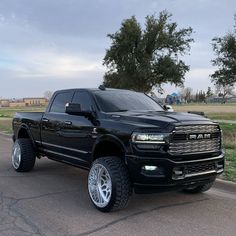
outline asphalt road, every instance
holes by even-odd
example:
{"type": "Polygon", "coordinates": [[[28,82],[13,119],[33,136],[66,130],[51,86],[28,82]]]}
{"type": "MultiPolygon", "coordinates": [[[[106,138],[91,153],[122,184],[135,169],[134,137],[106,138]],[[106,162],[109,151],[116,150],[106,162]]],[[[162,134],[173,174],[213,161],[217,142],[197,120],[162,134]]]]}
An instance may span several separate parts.
{"type": "Polygon", "coordinates": [[[208,235],[236,235],[236,193],[235,189],[227,191],[219,188],[213,188],[205,194],[191,195],[178,192],[147,195],[133,195],[129,205],[126,209],[118,212],[108,213],[101,213],[94,208],[88,197],[86,185],[87,183],[87,172],[62,164],[45,159],[38,160],[34,170],[29,173],[16,173],[11,166],[10,159],[11,141],[0,136],[0,236],[8,235],[13,236],[17,235],[21,236],[34,235],[110,235],[114,236],[119,235],[179,235],[183,236],[208,235]]]}

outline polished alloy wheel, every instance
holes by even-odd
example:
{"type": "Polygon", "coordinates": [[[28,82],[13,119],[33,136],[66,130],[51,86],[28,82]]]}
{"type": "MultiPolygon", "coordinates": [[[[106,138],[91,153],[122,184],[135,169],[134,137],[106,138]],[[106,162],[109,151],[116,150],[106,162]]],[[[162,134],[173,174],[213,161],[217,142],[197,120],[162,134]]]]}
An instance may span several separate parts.
{"type": "Polygon", "coordinates": [[[106,168],[102,165],[97,163],[93,165],[89,173],[88,182],[88,186],[89,194],[92,200],[95,205],[102,208],[107,206],[110,201],[112,192],[112,187],[111,178],[106,168]]]}
{"type": "Polygon", "coordinates": [[[18,142],[15,142],[14,147],[13,145],[12,156],[12,164],[15,169],[18,169],[20,165],[21,161],[21,150],[20,146],[18,142]]]}

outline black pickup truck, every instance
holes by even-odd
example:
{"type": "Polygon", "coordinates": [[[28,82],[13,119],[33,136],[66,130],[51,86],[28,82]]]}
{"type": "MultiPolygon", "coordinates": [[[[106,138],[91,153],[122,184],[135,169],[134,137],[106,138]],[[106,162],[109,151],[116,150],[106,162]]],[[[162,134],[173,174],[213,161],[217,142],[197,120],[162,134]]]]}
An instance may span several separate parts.
{"type": "Polygon", "coordinates": [[[143,193],[173,190],[180,190],[193,193],[204,192],[211,187],[217,175],[224,171],[224,154],[222,148],[222,137],[221,130],[218,124],[200,115],[184,113],[169,112],[151,98],[145,94],[127,90],[109,89],[101,86],[97,89],[75,89],[63,90],[55,92],[45,112],[18,112],[13,119],[13,128],[14,132],[13,139],[12,163],[15,170],[19,172],[30,171],[34,166],[36,157],[40,158],[45,156],[50,159],[72,165],[89,170],[88,179],[88,192],[93,204],[101,211],[106,212],[125,207],[132,192],[143,193]]]}

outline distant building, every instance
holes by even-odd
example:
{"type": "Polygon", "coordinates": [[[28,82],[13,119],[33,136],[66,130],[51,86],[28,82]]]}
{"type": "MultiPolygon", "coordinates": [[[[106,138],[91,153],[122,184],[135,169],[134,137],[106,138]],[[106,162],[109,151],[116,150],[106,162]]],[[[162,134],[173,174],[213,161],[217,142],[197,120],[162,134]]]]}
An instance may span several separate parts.
{"type": "Polygon", "coordinates": [[[48,102],[46,98],[39,98],[35,97],[37,98],[25,98],[23,99],[25,103],[25,106],[46,106],[48,102]]]}
{"type": "Polygon", "coordinates": [[[25,107],[25,105],[24,101],[17,100],[15,101],[9,102],[9,107],[25,107]]]}
{"type": "Polygon", "coordinates": [[[232,103],[236,103],[236,96],[232,96],[234,97],[227,98],[227,102],[232,103]]]}
{"type": "Polygon", "coordinates": [[[4,99],[0,100],[0,107],[9,107],[9,100],[7,99],[4,99]]]}
{"type": "Polygon", "coordinates": [[[36,98],[32,98],[14,99],[1,99],[0,102],[0,107],[19,107],[36,106],[46,106],[48,104],[48,100],[46,98],[34,97],[36,98]]]}
{"type": "Polygon", "coordinates": [[[180,96],[176,93],[175,92],[171,94],[166,96],[166,98],[165,103],[170,105],[177,104],[181,104],[181,100],[180,96]]]}
{"type": "Polygon", "coordinates": [[[230,96],[225,97],[224,101],[222,97],[214,96],[213,96],[206,99],[207,104],[208,103],[223,103],[225,101],[227,103],[236,103],[236,96],[232,96],[228,97],[230,96]]]}

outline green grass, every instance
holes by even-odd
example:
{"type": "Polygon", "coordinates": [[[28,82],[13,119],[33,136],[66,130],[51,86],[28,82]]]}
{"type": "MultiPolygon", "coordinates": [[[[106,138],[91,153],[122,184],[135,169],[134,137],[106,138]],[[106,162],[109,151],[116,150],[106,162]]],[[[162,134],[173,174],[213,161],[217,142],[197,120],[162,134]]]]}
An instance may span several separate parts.
{"type": "Polygon", "coordinates": [[[236,113],[226,113],[222,112],[214,113],[208,113],[206,112],[207,117],[214,120],[235,120],[236,122],[236,113]]]}
{"type": "Polygon", "coordinates": [[[224,103],[226,104],[218,103],[190,103],[186,104],[182,103],[184,104],[174,105],[175,106],[180,106],[189,107],[202,106],[206,106],[204,107],[211,106],[217,107],[221,106],[219,107],[224,106],[236,106],[236,103],[224,103]]]}
{"type": "Polygon", "coordinates": [[[223,132],[223,136],[225,152],[225,169],[224,174],[220,177],[226,180],[228,180],[236,182],[236,124],[230,124],[222,123],[220,125],[223,132]]]}
{"type": "Polygon", "coordinates": [[[18,112],[30,112],[35,111],[40,112],[45,110],[45,107],[18,107],[16,108],[0,108],[0,131],[6,133],[12,133],[12,119],[15,113],[18,112]]]}
{"type": "Polygon", "coordinates": [[[228,180],[236,182],[236,148],[234,149],[226,149],[226,154],[225,165],[225,169],[224,174],[220,177],[226,180],[228,180]]]}
{"type": "Polygon", "coordinates": [[[0,108],[0,118],[12,118],[16,112],[25,112],[23,111],[27,112],[36,111],[40,112],[45,110],[45,107],[20,107],[16,108],[0,108]]]}
{"type": "Polygon", "coordinates": [[[229,149],[234,149],[236,146],[236,124],[221,123],[220,126],[223,132],[223,138],[224,148],[229,149]]]}
{"type": "Polygon", "coordinates": [[[175,111],[185,112],[190,111],[199,111],[203,112],[210,118],[216,120],[236,120],[236,104],[234,103],[218,104],[220,103],[212,104],[194,103],[196,104],[192,104],[174,105],[173,107],[175,111]]]}

